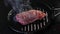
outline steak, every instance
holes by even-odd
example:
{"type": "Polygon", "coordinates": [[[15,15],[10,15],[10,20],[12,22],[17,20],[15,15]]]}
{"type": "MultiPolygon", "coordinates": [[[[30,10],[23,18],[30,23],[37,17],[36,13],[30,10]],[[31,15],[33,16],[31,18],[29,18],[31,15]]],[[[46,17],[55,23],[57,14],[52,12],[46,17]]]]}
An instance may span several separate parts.
{"type": "Polygon", "coordinates": [[[16,17],[16,21],[23,25],[26,25],[31,23],[39,19],[40,19],[40,20],[46,16],[47,15],[43,12],[39,10],[28,10],[30,11],[25,11],[21,13],[16,14],[15,19],[16,17]]]}

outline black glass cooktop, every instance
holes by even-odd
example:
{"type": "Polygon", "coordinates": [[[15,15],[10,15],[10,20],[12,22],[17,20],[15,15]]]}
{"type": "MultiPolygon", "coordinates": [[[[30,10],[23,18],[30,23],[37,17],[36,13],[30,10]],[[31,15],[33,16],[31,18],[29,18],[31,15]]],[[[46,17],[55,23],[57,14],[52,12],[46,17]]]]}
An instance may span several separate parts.
{"type": "MultiPolygon", "coordinates": [[[[0,34],[20,34],[22,33],[17,33],[15,32],[10,29],[9,28],[7,24],[6,18],[7,20],[7,14],[9,10],[10,12],[10,7],[8,6],[7,8],[4,4],[4,1],[2,0],[0,0],[0,34]]],[[[54,22],[56,23],[52,22],[50,25],[50,26],[47,27],[46,30],[39,32],[36,33],[35,31],[36,34],[38,33],[41,34],[60,34],[60,23],[58,22],[54,22]]],[[[50,3],[53,4],[54,7],[59,8],[60,8],[60,1],[58,0],[47,0],[45,1],[50,3]]]]}

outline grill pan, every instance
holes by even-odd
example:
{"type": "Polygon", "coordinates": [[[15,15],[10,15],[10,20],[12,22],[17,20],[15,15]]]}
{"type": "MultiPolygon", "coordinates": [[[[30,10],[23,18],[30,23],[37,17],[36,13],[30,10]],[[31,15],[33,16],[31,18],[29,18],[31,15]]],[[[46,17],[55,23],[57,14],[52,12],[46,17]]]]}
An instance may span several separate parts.
{"type": "Polygon", "coordinates": [[[8,15],[7,19],[8,17],[8,22],[9,28],[16,32],[21,33],[26,33],[27,34],[32,33],[33,34],[33,33],[41,30],[47,27],[51,22],[51,18],[50,18],[52,14],[51,11],[51,7],[48,3],[43,1],[44,2],[40,1],[42,2],[33,1],[35,2],[31,1],[31,6],[33,9],[40,10],[46,13],[48,15],[41,20],[36,20],[35,22],[24,26],[20,24],[19,23],[14,21],[13,18],[15,14],[14,10],[13,9],[10,11],[9,11],[8,15]]]}

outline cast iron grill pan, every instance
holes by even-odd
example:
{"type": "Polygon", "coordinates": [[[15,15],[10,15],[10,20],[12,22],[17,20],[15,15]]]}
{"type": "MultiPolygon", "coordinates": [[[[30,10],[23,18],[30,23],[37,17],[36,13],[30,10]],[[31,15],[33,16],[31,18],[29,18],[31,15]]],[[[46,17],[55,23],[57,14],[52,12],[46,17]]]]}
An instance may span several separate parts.
{"type": "Polygon", "coordinates": [[[8,23],[10,24],[8,24],[11,29],[17,32],[21,33],[34,32],[39,31],[44,28],[48,26],[49,25],[51,21],[50,19],[51,15],[50,17],[51,14],[50,13],[51,9],[50,11],[50,6],[46,3],[39,3],[41,4],[38,3],[34,5],[34,3],[33,3],[30,5],[34,8],[32,9],[39,10],[40,10],[47,14],[46,17],[45,17],[41,20],[36,20],[35,22],[24,26],[19,23],[14,21],[13,18],[16,14],[13,9],[8,13],[8,23]]]}

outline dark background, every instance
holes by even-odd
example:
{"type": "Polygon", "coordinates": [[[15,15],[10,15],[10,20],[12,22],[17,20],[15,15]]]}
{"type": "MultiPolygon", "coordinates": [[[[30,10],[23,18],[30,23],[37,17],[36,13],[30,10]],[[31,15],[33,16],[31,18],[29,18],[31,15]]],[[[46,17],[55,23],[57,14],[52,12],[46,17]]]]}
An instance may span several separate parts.
{"type": "MultiPolygon", "coordinates": [[[[0,34],[19,34],[9,29],[7,23],[6,18],[7,20],[7,14],[10,9],[10,7],[6,7],[4,4],[4,1],[2,0],[0,0],[0,34]]],[[[52,23],[51,26],[49,26],[47,30],[45,30],[43,34],[60,34],[60,23],[52,23]]],[[[52,4],[53,4],[54,7],[60,7],[60,0],[46,0],[46,2],[48,2],[52,4]]],[[[41,32],[40,34],[42,34],[41,32]]]]}

